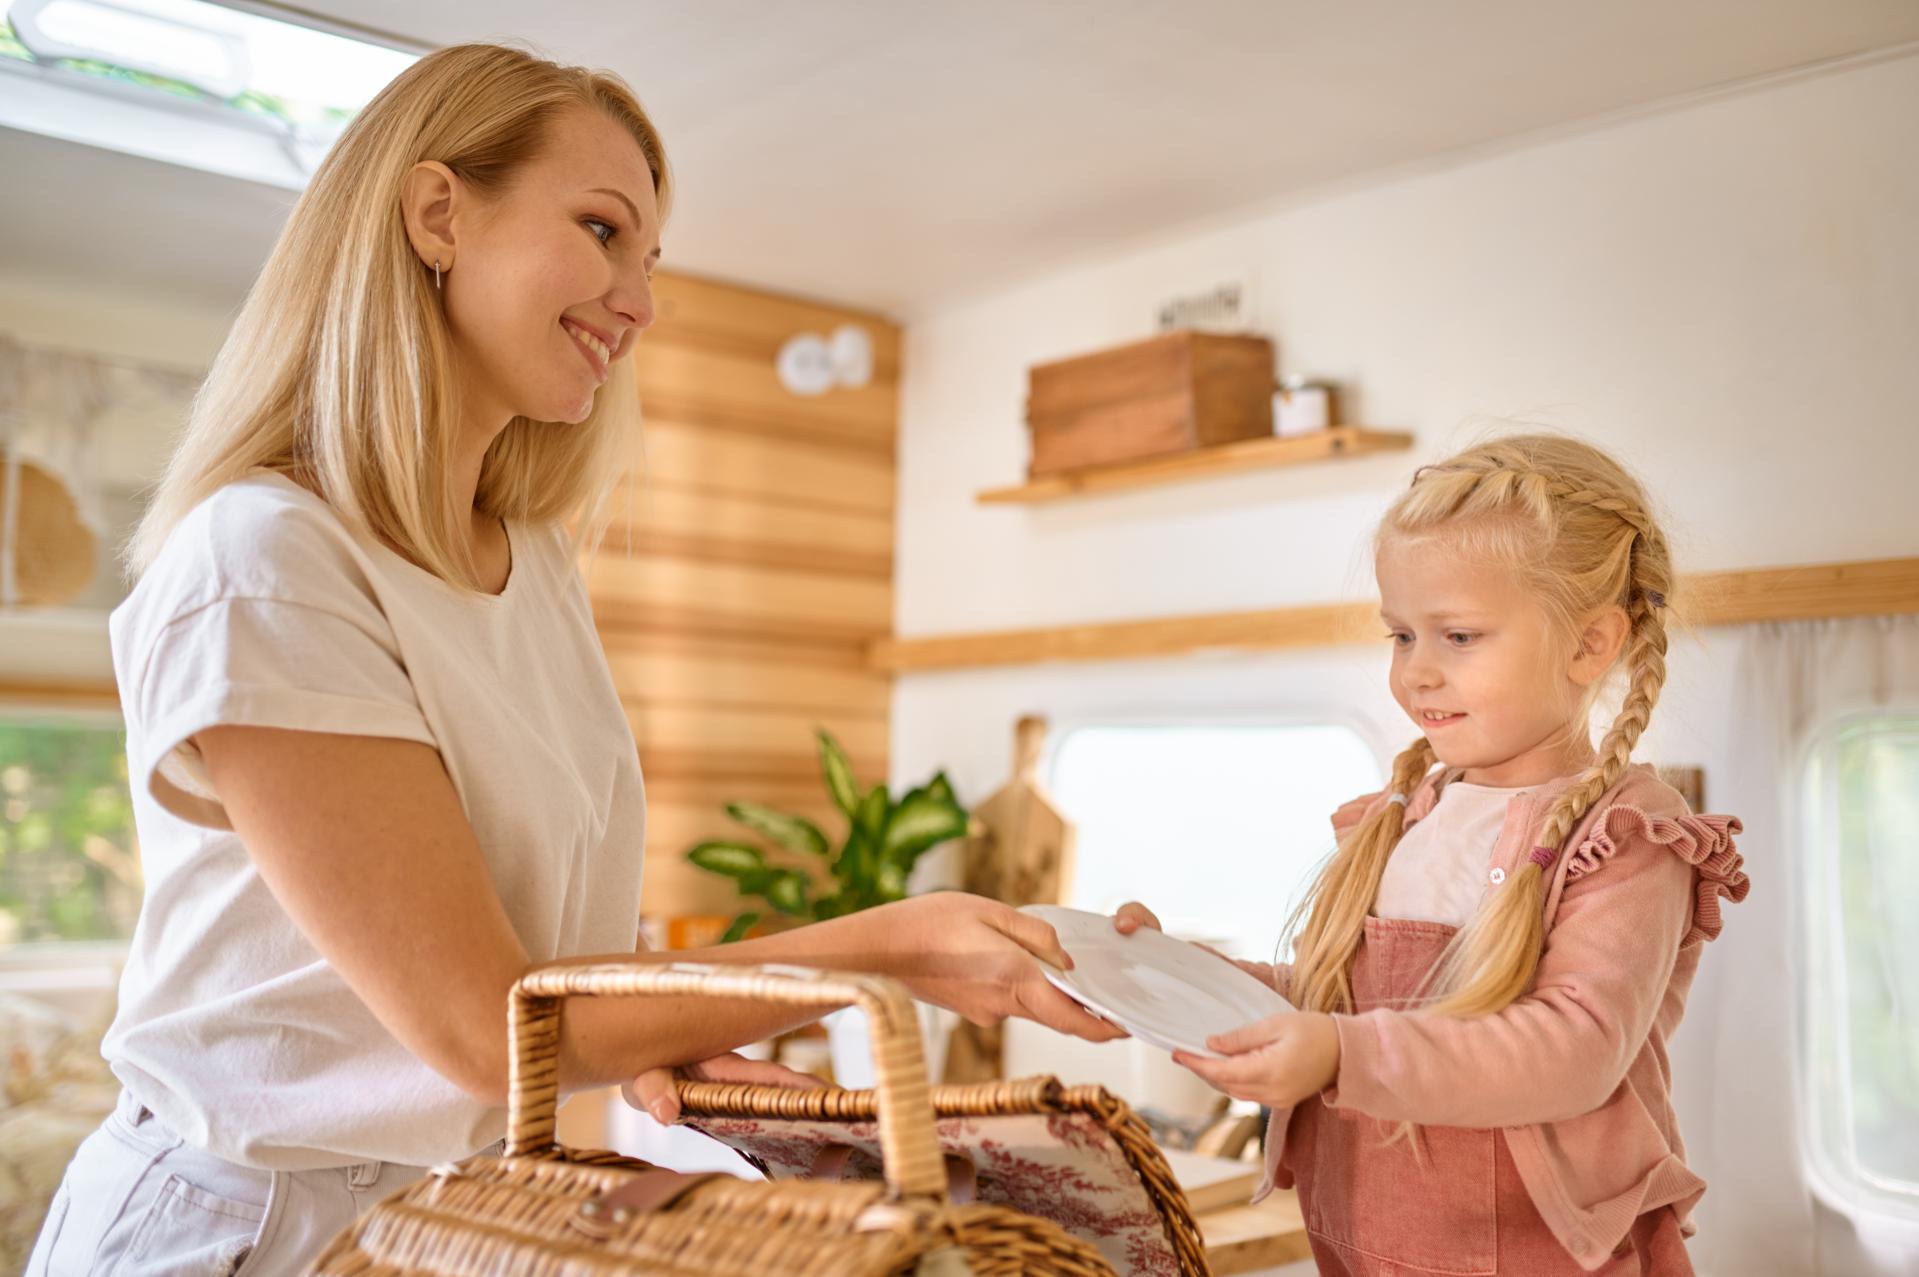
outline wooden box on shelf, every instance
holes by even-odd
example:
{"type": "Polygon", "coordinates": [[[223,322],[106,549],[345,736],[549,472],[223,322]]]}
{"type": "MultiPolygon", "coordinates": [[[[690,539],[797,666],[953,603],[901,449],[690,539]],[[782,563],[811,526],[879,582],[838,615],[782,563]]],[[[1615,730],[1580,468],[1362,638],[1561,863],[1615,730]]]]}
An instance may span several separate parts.
{"type": "Polygon", "coordinates": [[[1271,341],[1260,337],[1177,332],[1130,345],[1034,367],[1029,372],[1028,422],[1033,440],[1029,475],[1043,476],[1136,459],[1193,451],[1208,446],[1271,435],[1274,356],[1271,341]]]}

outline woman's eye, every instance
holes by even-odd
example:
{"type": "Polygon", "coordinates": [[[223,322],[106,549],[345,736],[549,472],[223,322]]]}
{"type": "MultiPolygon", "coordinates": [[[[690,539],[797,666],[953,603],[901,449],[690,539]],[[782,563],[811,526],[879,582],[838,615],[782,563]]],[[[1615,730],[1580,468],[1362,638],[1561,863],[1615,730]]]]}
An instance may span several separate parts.
{"type": "Polygon", "coordinates": [[[595,218],[586,218],[585,222],[599,241],[605,246],[617,233],[617,228],[610,224],[595,218]]]}
{"type": "Polygon", "coordinates": [[[1407,634],[1399,632],[1387,633],[1386,637],[1397,645],[1403,645],[1402,640],[1410,641],[1411,636],[1407,634]]]}
{"type": "Polygon", "coordinates": [[[1452,632],[1447,635],[1448,640],[1455,646],[1463,646],[1473,640],[1477,636],[1464,632],[1452,632]]]}

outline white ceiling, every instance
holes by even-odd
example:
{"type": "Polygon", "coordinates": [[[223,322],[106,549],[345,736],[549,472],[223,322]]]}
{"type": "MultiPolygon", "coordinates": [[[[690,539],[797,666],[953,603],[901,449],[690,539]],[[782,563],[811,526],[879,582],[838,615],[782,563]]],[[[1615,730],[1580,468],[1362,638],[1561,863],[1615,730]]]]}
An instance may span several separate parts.
{"type": "MultiPolygon", "coordinates": [[[[506,37],[625,74],[662,127],[680,187],[665,246],[671,266],[905,314],[1118,243],[1409,162],[1785,69],[1919,40],[1919,4],[1909,0],[1255,0],[651,0],[618,4],[492,0],[306,0],[308,10],[433,44],[506,37]]],[[[239,300],[292,202],[286,193],[0,129],[0,274],[65,279],[229,307],[239,300]]]]}

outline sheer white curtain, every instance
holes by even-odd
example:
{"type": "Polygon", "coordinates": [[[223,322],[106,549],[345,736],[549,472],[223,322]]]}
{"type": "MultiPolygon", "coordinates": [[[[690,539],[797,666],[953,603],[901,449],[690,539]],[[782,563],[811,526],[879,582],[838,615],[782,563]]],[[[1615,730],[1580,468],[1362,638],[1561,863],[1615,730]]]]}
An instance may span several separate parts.
{"type": "MultiPolygon", "coordinates": [[[[1703,1273],[1763,1277],[1871,1277],[1919,1272],[1919,1228],[1849,1216],[1819,1199],[1805,1174],[1801,1096],[1804,917],[1805,841],[1801,836],[1801,778],[1810,739],[1838,717],[1863,712],[1919,708],[1919,615],[1754,625],[1735,632],[1736,674],[1728,734],[1730,756],[1709,780],[1709,807],[1740,816],[1746,829],[1739,841],[1754,884],[1749,899],[1728,913],[1727,928],[1708,951],[1675,1054],[1676,1098],[1697,1165],[1711,1186],[1698,1212],[1701,1232],[1692,1247],[1703,1273]]],[[[1919,901],[1912,901],[1913,925],[1919,926],[1919,901]]]]}

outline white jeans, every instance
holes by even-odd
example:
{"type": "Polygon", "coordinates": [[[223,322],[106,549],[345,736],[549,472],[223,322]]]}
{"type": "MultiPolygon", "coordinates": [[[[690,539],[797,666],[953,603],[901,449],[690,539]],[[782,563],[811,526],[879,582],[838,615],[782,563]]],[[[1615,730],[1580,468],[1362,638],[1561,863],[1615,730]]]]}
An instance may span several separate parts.
{"type": "Polygon", "coordinates": [[[115,1111],[78,1149],[52,1204],[23,1277],[291,1277],[304,1271],[332,1239],[374,1204],[425,1175],[423,1168],[375,1162],[296,1172],[259,1170],[230,1163],[189,1145],[169,1131],[142,1105],[124,1090],[115,1111]]]}

